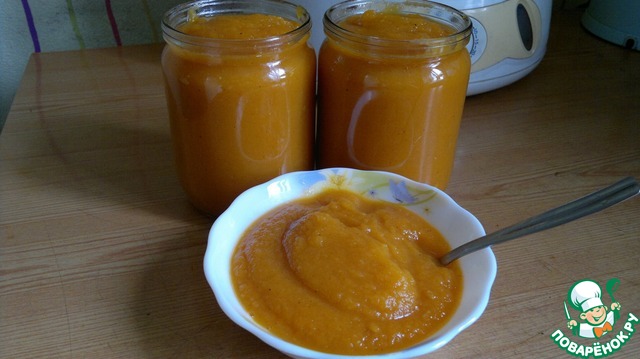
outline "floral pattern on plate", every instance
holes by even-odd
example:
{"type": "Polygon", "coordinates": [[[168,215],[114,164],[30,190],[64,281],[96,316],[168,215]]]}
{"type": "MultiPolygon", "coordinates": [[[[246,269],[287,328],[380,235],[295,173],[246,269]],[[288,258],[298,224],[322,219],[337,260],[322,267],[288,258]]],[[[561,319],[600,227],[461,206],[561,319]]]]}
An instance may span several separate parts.
{"type": "Polygon", "coordinates": [[[310,188],[310,192],[315,192],[328,189],[341,189],[350,190],[368,197],[409,206],[417,206],[428,202],[437,196],[436,191],[429,189],[422,189],[399,177],[398,180],[389,179],[387,174],[371,171],[350,171],[339,169],[328,169],[318,171],[325,178],[317,182],[310,188]]]}

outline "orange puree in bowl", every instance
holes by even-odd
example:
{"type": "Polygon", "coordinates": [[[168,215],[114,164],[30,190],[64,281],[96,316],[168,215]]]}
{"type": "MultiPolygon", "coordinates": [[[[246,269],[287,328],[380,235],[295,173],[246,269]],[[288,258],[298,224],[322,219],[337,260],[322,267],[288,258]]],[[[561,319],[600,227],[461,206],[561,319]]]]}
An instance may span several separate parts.
{"type": "Polygon", "coordinates": [[[178,27],[180,41],[174,41],[168,37],[162,60],[165,78],[167,99],[178,174],[182,185],[192,203],[206,213],[216,215],[223,211],[242,191],[286,172],[311,169],[313,165],[313,147],[315,104],[315,52],[307,43],[308,33],[293,33],[302,25],[283,17],[265,14],[225,14],[206,17],[194,17],[178,27]]]}
{"type": "Polygon", "coordinates": [[[257,322],[279,337],[302,346],[323,352],[345,354],[367,354],[391,352],[420,342],[441,328],[456,309],[460,299],[462,287],[461,271],[457,265],[442,267],[435,259],[449,251],[449,246],[440,233],[419,216],[400,205],[369,199],[345,190],[328,190],[313,197],[284,205],[263,216],[247,230],[237,247],[232,262],[232,276],[235,289],[244,307],[257,322]]]}
{"type": "Polygon", "coordinates": [[[455,32],[453,28],[417,14],[398,13],[393,11],[371,11],[351,16],[337,23],[338,32],[327,31],[327,37],[320,51],[318,70],[318,167],[349,167],[370,170],[390,171],[444,189],[448,182],[453,166],[456,145],[470,71],[470,57],[465,47],[466,39],[446,45],[429,45],[430,40],[445,38],[455,32]]]}

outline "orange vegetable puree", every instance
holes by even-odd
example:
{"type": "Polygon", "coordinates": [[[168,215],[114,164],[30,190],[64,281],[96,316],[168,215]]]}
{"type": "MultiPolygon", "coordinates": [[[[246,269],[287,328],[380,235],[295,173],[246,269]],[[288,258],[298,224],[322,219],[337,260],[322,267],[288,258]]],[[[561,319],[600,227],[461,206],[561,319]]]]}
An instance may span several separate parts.
{"type": "Polygon", "coordinates": [[[369,10],[359,15],[350,16],[340,23],[340,26],[354,33],[363,35],[380,37],[385,39],[406,40],[438,38],[454,34],[454,29],[441,23],[429,20],[423,16],[416,14],[404,14],[394,11],[394,6],[389,6],[383,11],[377,11],[369,10]]]}
{"type": "Polygon", "coordinates": [[[275,15],[257,14],[235,14],[219,15],[208,18],[202,17],[192,16],[189,21],[180,28],[182,32],[192,35],[211,38],[224,39],[260,39],[284,34],[297,28],[299,24],[293,21],[275,15]]]}
{"type": "Polygon", "coordinates": [[[442,267],[435,259],[448,251],[449,246],[439,232],[417,215],[400,205],[369,199],[349,191],[336,189],[325,191],[313,197],[284,205],[263,216],[247,230],[237,247],[232,262],[232,277],[236,291],[243,305],[256,321],[279,337],[309,348],[330,353],[351,354],[383,353],[410,346],[425,339],[444,325],[459,303],[462,287],[461,271],[457,265],[442,267]]]}
{"type": "Polygon", "coordinates": [[[215,44],[215,40],[257,40],[287,34],[301,25],[279,16],[263,14],[226,14],[207,17],[194,17],[178,29],[184,33],[212,39],[214,44],[197,47],[168,44],[163,54],[163,62],[171,127],[178,173],[181,183],[192,203],[200,209],[211,214],[219,214],[244,190],[286,172],[311,169],[313,165],[313,147],[315,104],[315,53],[307,43],[308,34],[295,42],[286,42],[275,48],[254,48],[254,43],[215,44]]]}
{"type": "Polygon", "coordinates": [[[470,72],[470,59],[467,50],[462,46],[455,48],[417,50],[421,47],[408,41],[437,38],[453,34],[454,29],[420,15],[402,14],[391,11],[371,11],[348,17],[338,25],[354,34],[389,40],[402,40],[391,49],[347,41],[336,36],[327,38],[320,51],[318,71],[318,167],[347,167],[391,171],[421,182],[425,182],[443,189],[447,185],[453,166],[456,144],[470,72]]]}

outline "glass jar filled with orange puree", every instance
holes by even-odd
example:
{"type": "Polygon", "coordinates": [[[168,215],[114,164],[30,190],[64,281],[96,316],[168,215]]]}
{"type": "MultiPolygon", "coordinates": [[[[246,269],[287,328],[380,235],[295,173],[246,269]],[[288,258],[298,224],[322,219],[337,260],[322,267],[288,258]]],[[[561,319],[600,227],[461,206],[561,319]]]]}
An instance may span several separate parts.
{"type": "Polygon", "coordinates": [[[162,55],[162,62],[173,144],[179,179],[190,201],[200,210],[211,215],[218,215],[244,190],[286,172],[311,169],[313,165],[313,151],[315,108],[316,55],[313,49],[308,43],[311,25],[309,14],[302,7],[278,0],[213,0],[187,3],[174,8],[165,15],[162,25],[166,45],[162,55]]]}
{"type": "Polygon", "coordinates": [[[318,68],[318,167],[352,167],[361,169],[390,171],[445,189],[452,171],[456,144],[470,72],[470,58],[466,48],[471,32],[471,21],[466,15],[450,7],[426,1],[398,0],[352,0],[334,5],[325,13],[324,22],[325,40],[320,50],[318,68]]]}

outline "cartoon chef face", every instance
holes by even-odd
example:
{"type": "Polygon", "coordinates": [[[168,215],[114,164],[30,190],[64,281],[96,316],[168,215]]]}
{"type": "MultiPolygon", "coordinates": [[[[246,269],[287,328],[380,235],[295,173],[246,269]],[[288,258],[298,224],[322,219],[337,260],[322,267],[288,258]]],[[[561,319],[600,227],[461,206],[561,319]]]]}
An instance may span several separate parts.
{"type": "Polygon", "coordinates": [[[576,283],[570,291],[570,300],[574,308],[575,308],[581,311],[580,318],[593,326],[601,324],[606,320],[607,308],[603,303],[601,299],[601,288],[597,283],[589,280],[585,280],[576,283]]]}
{"type": "Polygon", "coordinates": [[[593,326],[597,326],[605,322],[607,318],[606,313],[607,315],[608,308],[602,304],[601,306],[597,306],[590,309],[580,314],[580,318],[593,326]]]}

